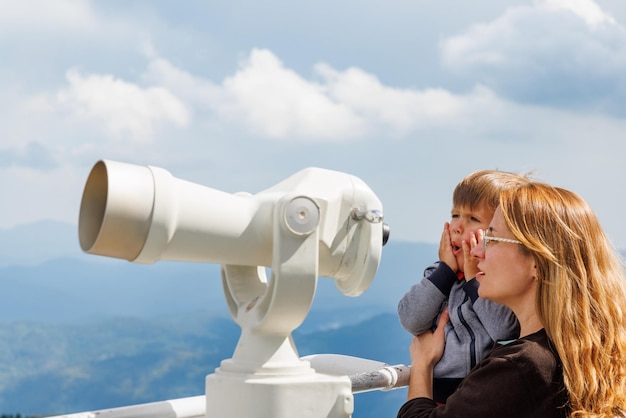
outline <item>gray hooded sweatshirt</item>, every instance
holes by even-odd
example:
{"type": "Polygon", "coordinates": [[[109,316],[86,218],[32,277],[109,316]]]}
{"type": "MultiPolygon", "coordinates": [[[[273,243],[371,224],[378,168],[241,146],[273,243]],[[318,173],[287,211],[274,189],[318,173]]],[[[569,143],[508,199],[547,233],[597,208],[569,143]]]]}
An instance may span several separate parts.
{"type": "Polygon", "coordinates": [[[413,335],[418,335],[428,330],[432,330],[436,327],[438,318],[443,309],[448,306],[450,320],[445,329],[445,346],[443,356],[434,369],[434,393],[435,401],[443,403],[461,381],[492,347],[495,342],[515,339],[519,337],[519,323],[511,310],[503,305],[478,297],[478,283],[474,277],[468,281],[461,277],[443,262],[436,262],[425,269],[423,279],[412,286],[398,303],[398,314],[402,326],[413,335]]]}

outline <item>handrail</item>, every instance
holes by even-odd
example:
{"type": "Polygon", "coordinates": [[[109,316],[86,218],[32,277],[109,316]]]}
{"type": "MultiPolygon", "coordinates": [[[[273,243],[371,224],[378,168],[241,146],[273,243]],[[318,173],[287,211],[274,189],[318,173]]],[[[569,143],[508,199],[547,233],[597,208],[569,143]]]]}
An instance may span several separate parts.
{"type": "MultiPolygon", "coordinates": [[[[352,390],[354,394],[376,390],[387,391],[408,386],[410,367],[405,365],[395,365],[391,366],[383,362],[336,354],[318,354],[302,357],[302,360],[309,361],[317,373],[333,375],[347,375],[352,383],[352,390]]],[[[110,409],[54,416],[48,418],[204,418],[206,411],[206,396],[197,396],[115,408],[110,409]]]]}
{"type": "Polygon", "coordinates": [[[386,391],[400,388],[408,386],[409,380],[409,375],[410,367],[405,365],[395,365],[393,366],[387,366],[375,371],[357,374],[349,376],[352,383],[352,390],[354,394],[359,393],[376,390],[386,391]]]}
{"type": "Polygon", "coordinates": [[[333,354],[316,354],[302,357],[302,359],[310,362],[311,366],[316,372],[329,375],[348,375],[352,383],[352,390],[353,394],[375,390],[385,391],[408,386],[409,381],[410,367],[402,364],[398,365],[390,365],[383,362],[367,359],[345,355],[333,354]]]}
{"type": "Polygon", "coordinates": [[[206,404],[205,395],[190,397],[150,403],[115,408],[103,410],[77,413],[64,415],[59,415],[51,418],[153,418],[204,418],[206,410],[206,404]]]}

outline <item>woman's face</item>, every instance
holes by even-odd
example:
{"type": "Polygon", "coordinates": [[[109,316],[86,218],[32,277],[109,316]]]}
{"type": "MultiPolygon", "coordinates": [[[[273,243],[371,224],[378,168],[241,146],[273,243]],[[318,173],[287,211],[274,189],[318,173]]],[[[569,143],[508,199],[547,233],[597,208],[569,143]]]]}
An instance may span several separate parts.
{"type": "MultiPolygon", "coordinates": [[[[509,242],[489,241],[483,251],[483,245],[479,244],[470,253],[479,259],[478,267],[481,272],[476,277],[480,284],[478,291],[479,296],[503,304],[512,308],[528,301],[534,304],[534,298],[536,287],[536,265],[533,257],[523,251],[519,244],[509,242]]],[[[499,207],[495,212],[486,235],[499,238],[515,239],[505,222],[499,207]]]]}

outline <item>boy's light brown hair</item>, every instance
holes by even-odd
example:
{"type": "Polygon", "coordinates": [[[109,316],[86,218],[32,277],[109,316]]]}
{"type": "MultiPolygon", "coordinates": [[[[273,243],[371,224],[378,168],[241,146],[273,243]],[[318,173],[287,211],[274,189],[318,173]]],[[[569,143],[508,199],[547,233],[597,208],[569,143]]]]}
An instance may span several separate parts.
{"type": "Polygon", "coordinates": [[[470,174],[458,183],[453,192],[453,207],[466,207],[473,210],[480,206],[485,205],[492,210],[495,211],[499,203],[499,198],[502,191],[514,186],[518,186],[523,184],[527,184],[530,180],[527,176],[504,171],[494,170],[479,170],[470,174]]]}

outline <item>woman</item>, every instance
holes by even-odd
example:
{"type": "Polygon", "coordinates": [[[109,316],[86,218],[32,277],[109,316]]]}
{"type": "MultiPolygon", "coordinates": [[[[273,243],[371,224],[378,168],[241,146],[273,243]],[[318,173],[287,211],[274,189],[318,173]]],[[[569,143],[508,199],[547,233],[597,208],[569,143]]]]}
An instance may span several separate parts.
{"type": "Polygon", "coordinates": [[[512,342],[501,342],[477,365],[443,407],[432,402],[432,371],[443,350],[444,340],[443,330],[447,317],[443,314],[435,333],[428,332],[414,338],[411,347],[412,368],[407,401],[399,411],[398,417],[607,417],[626,416],[626,346],[626,280],[620,259],[604,233],[596,217],[584,200],[570,191],[535,181],[503,192],[489,228],[475,240],[482,240],[482,245],[475,245],[471,254],[479,259],[479,296],[507,305],[514,311],[520,323],[520,338],[512,342]]]}

